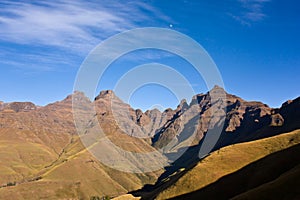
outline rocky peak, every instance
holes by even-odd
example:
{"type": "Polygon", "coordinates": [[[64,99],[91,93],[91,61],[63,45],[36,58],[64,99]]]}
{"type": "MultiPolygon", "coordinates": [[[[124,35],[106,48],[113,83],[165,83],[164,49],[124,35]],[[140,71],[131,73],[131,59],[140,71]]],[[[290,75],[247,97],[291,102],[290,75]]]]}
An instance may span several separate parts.
{"type": "Polygon", "coordinates": [[[116,97],[116,96],[112,90],[104,90],[100,92],[99,95],[95,97],[95,101],[99,100],[100,99],[112,98],[116,97]]]}
{"type": "Polygon", "coordinates": [[[161,111],[159,109],[155,108],[151,110],[148,110],[144,113],[148,116],[155,115],[161,115],[161,111]]]}
{"type": "Polygon", "coordinates": [[[65,98],[65,100],[70,99],[74,98],[72,97],[81,98],[87,98],[84,93],[85,92],[78,91],[74,91],[74,93],[69,95],[65,98]]]}
{"type": "Polygon", "coordinates": [[[224,88],[221,87],[217,85],[215,85],[210,91],[210,92],[215,91],[220,91],[225,92],[224,88]]]}
{"type": "Polygon", "coordinates": [[[32,102],[11,102],[13,103],[8,103],[5,107],[4,105],[4,109],[16,111],[14,112],[26,112],[34,110],[38,109],[37,108],[32,102]]]}
{"type": "Polygon", "coordinates": [[[300,97],[297,98],[293,100],[289,100],[283,103],[282,106],[283,107],[285,107],[292,104],[297,104],[298,103],[299,105],[300,101],[300,97]]]}
{"type": "Polygon", "coordinates": [[[150,122],[150,118],[145,114],[141,111],[143,110],[138,109],[136,111],[135,109],[136,118],[136,122],[139,126],[143,126],[142,127],[146,125],[150,122]]]}
{"type": "Polygon", "coordinates": [[[172,108],[167,108],[164,112],[163,110],[162,116],[166,116],[169,120],[170,119],[174,116],[174,114],[177,112],[171,109],[172,108]]]}
{"type": "Polygon", "coordinates": [[[206,94],[200,93],[202,94],[198,94],[193,96],[191,101],[190,106],[197,104],[199,104],[202,100],[206,98],[208,96],[206,94]]]}
{"type": "Polygon", "coordinates": [[[178,105],[176,110],[181,110],[179,111],[183,112],[188,109],[189,106],[186,100],[187,99],[183,99],[183,101],[182,99],[179,105],[178,105]]]}

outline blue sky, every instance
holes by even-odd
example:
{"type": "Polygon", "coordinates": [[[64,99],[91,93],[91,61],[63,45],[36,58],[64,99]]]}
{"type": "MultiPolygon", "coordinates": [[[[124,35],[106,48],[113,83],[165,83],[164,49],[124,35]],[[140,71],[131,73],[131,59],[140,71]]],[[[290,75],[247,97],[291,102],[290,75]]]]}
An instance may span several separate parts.
{"type": "MultiPolygon", "coordinates": [[[[0,100],[5,102],[18,101],[31,101],[39,105],[44,105],[62,99],[72,92],[74,82],[78,69],[85,58],[94,47],[102,41],[113,35],[133,28],[150,27],[159,27],[173,29],[189,36],[201,44],[214,60],[222,76],[226,90],[247,100],[257,100],[262,101],[273,107],[278,107],[286,100],[295,98],[300,95],[299,77],[300,71],[300,21],[300,2],[296,0],[226,0],[222,1],[186,0],[111,1],[107,0],[95,1],[74,0],[46,1],[11,1],[1,0],[0,5],[0,85],[0,100]]],[[[197,77],[185,61],[169,53],[152,50],[146,50],[132,53],[114,62],[103,81],[99,83],[98,90],[113,88],[118,78],[130,68],[144,63],[157,62],[172,66],[188,77],[197,93],[208,91],[201,77],[197,77]]],[[[157,85],[149,85],[137,90],[129,101],[134,107],[149,108],[156,104],[166,107],[175,107],[178,102],[170,91],[157,85]]]]}

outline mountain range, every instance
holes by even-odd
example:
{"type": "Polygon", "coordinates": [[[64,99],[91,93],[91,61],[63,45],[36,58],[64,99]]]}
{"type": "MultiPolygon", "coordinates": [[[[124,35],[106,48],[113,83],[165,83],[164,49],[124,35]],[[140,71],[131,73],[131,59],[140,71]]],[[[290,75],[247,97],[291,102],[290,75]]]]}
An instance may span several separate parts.
{"type": "MultiPolygon", "coordinates": [[[[289,191],[299,174],[298,160],[296,155],[300,141],[300,97],[286,102],[279,108],[271,108],[262,102],[246,101],[239,97],[226,93],[223,88],[216,86],[205,94],[194,95],[190,103],[183,99],[176,109],[168,109],[161,111],[155,109],[144,112],[139,109],[134,109],[120,99],[110,90],[103,91],[92,101],[79,91],[62,100],[45,106],[37,106],[30,102],[0,103],[0,199],[95,199],[102,197],[134,198],[133,196],[145,199],[166,199],[170,198],[187,199],[209,198],[216,199],[256,199],[262,198],[263,193],[274,190],[284,183],[290,183],[291,187],[284,187],[285,191],[289,191]],[[148,159],[137,157],[118,151],[111,152],[109,145],[100,145],[103,138],[107,138],[117,147],[127,152],[141,153],[160,152],[148,159]],[[217,134],[218,136],[212,147],[203,153],[199,154],[206,145],[204,141],[217,134]],[[130,171],[121,171],[119,160],[125,160],[130,171]],[[101,152],[110,166],[100,161],[95,152],[101,152]],[[104,135],[99,135],[99,124],[104,135]],[[270,167],[270,163],[276,167],[277,171],[270,167]],[[145,170],[145,166],[150,168],[155,170],[145,170]],[[140,172],[131,174],[130,170],[140,172]],[[225,98],[214,98],[221,95],[225,98]],[[76,112],[74,117],[74,101],[76,112]],[[163,167],[155,169],[155,165],[163,167]],[[89,111],[95,108],[95,113],[89,111]],[[130,192],[127,196],[120,196],[130,192]]],[[[289,193],[291,197],[296,198],[297,194],[289,193]]]]}

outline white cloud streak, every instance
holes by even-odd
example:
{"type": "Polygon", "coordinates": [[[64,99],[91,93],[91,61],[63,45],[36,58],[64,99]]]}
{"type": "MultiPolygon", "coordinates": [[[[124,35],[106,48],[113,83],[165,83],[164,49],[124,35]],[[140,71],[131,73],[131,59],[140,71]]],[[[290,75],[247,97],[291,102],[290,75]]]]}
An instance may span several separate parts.
{"type": "Polygon", "coordinates": [[[139,2],[123,3],[107,1],[101,1],[101,4],[94,2],[61,0],[54,2],[46,2],[36,3],[20,2],[2,1],[0,9],[0,34],[1,40],[24,44],[37,44],[71,48],[75,50],[85,50],[85,47],[89,48],[101,40],[114,33],[120,32],[127,29],[137,27],[138,22],[149,21],[150,17],[144,14],[141,9],[149,11],[153,13],[155,9],[148,5],[139,2]]]}
{"type": "MultiPolygon", "coordinates": [[[[2,0],[0,3],[0,41],[4,42],[13,43],[19,45],[26,45],[33,48],[38,47],[43,47],[57,48],[61,51],[65,51],[69,54],[73,54],[82,56],[85,55],[100,42],[110,36],[116,33],[133,28],[144,26],[154,26],[153,16],[157,16],[154,19],[164,21],[169,19],[151,6],[140,1],[127,1],[127,2],[103,0],[99,1],[70,0],[46,1],[20,1],[18,2],[2,0]]],[[[26,52],[21,52],[25,58],[26,52]]]]}
{"type": "Polygon", "coordinates": [[[263,11],[264,4],[271,1],[272,0],[238,0],[238,3],[240,3],[242,10],[240,14],[236,15],[231,14],[232,17],[239,22],[244,25],[251,25],[251,23],[256,22],[263,20],[266,16],[266,15],[263,11]]]}

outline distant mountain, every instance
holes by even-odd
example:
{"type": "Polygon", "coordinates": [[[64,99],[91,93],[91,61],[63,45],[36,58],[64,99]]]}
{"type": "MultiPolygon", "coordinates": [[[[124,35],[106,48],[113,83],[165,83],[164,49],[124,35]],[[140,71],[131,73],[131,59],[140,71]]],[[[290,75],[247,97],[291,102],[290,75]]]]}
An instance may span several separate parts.
{"type": "MultiPolygon", "coordinates": [[[[144,174],[134,174],[122,172],[109,168],[98,161],[82,144],[75,127],[72,112],[72,94],[62,101],[56,102],[43,107],[28,110],[18,109],[14,110],[7,106],[0,113],[0,199],[89,199],[93,196],[116,196],[141,187],[145,184],[154,183],[158,177],[163,171],[152,172],[144,174]]],[[[117,128],[112,133],[111,130],[114,126],[109,115],[102,120],[104,130],[123,148],[129,151],[154,151],[153,147],[143,140],[131,137],[123,133],[117,128]]],[[[82,96],[79,100],[89,102],[86,97],[82,96]]],[[[23,104],[20,104],[20,108],[23,108],[23,104]]],[[[101,100],[95,101],[100,104],[101,100]]],[[[6,105],[15,105],[13,103],[6,105]]]]}
{"type": "Polygon", "coordinates": [[[30,102],[20,102],[6,103],[0,102],[0,111],[4,111],[8,112],[12,111],[15,112],[19,112],[23,111],[24,112],[34,110],[36,110],[37,107],[32,103],[30,102]]]}
{"type": "MultiPolygon", "coordinates": [[[[40,108],[29,102],[0,103],[0,199],[39,199],[43,198],[56,199],[88,199],[93,196],[116,196],[147,186],[137,193],[143,193],[147,190],[151,190],[164,183],[165,179],[184,168],[189,170],[199,162],[199,150],[203,144],[203,137],[207,137],[207,133],[220,132],[220,138],[213,147],[212,151],[231,144],[255,140],[276,135],[298,129],[300,128],[300,98],[284,103],[281,108],[273,109],[260,102],[248,102],[236,96],[228,94],[221,88],[217,86],[205,94],[194,95],[190,104],[183,99],[175,110],[169,109],[162,112],[156,109],[143,112],[123,102],[110,90],[102,91],[92,102],[80,92],[76,92],[65,99],[40,108]],[[99,123],[106,137],[119,148],[129,152],[143,153],[156,151],[163,152],[156,160],[152,158],[141,160],[118,151],[106,156],[107,161],[117,164],[116,160],[128,160],[128,165],[135,169],[143,170],[143,166],[149,166],[169,162],[171,165],[154,172],[136,174],[118,171],[107,166],[97,160],[90,152],[100,144],[98,140],[93,141],[87,146],[88,152],[82,142],[98,134],[97,123],[99,123]],[[76,130],[73,117],[72,100],[77,102],[76,130]],[[222,99],[213,98],[219,94],[227,97],[222,99]],[[95,115],[90,115],[90,109],[95,107],[95,115]],[[183,154],[180,158],[175,156],[183,154]],[[33,191],[36,195],[32,196],[33,191]]],[[[101,152],[109,152],[109,147],[101,146],[101,152]]]]}

